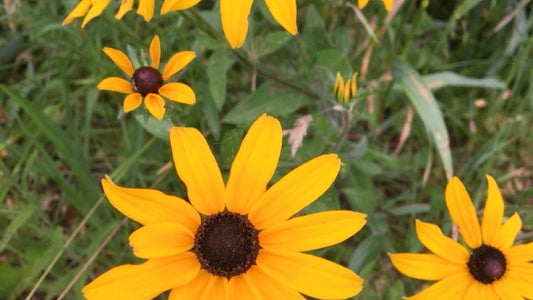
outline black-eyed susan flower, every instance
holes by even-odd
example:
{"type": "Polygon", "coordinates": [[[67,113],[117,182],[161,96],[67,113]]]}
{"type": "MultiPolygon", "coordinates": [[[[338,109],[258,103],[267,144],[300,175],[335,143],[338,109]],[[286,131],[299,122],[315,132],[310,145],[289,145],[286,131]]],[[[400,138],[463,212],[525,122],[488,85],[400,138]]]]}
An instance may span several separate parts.
{"type": "MultiPolygon", "coordinates": [[[[220,12],[223,31],[228,41],[232,48],[238,48],[244,43],[248,29],[248,20],[253,0],[220,0],[220,12]]],[[[274,18],[286,31],[293,35],[298,32],[296,23],[297,11],[296,0],[265,0],[266,5],[274,18]]],[[[178,4],[185,0],[165,0],[161,9],[161,15],[172,11],[177,10],[178,4]]]]}
{"type": "Polygon", "coordinates": [[[165,111],[165,101],[161,96],[173,101],[186,104],[194,104],[196,100],[194,92],[189,86],[183,83],[175,82],[163,83],[178,72],[190,62],[195,56],[195,52],[191,51],[184,51],[174,54],[169,60],[164,69],[162,75],[159,71],[160,57],[161,52],[159,38],[156,34],[151,43],[149,51],[151,60],[151,66],[143,66],[134,70],[133,66],[129,58],[121,51],[113,48],[105,47],[103,50],[112,61],[125,73],[129,76],[129,81],[119,77],[109,77],[102,80],[97,86],[100,89],[114,91],[127,94],[123,102],[123,108],[125,113],[129,112],[137,108],[141,103],[144,97],[144,103],[146,108],[152,116],[159,120],[163,118],[165,111]]]}
{"type": "Polygon", "coordinates": [[[494,178],[487,175],[488,193],[480,229],[475,209],[465,188],[461,181],[455,177],[448,183],[445,194],[446,203],[453,222],[458,225],[459,232],[466,246],[463,245],[444,235],[436,225],[416,220],[416,232],[422,244],[430,250],[433,254],[414,254],[408,253],[390,254],[391,261],[398,270],[406,275],[417,279],[438,281],[418,294],[405,299],[463,299],[467,300],[490,299],[496,300],[533,299],[533,243],[524,244],[513,246],[514,241],[522,225],[520,216],[516,213],[503,223],[504,203],[494,178]]]}
{"type": "Polygon", "coordinates": [[[148,261],[137,265],[122,265],[109,270],[84,287],[83,292],[88,299],[150,299],[170,289],[169,299],[305,299],[300,293],[316,298],[337,299],[351,297],[362,289],[362,279],[351,270],[322,258],[302,252],[321,248],[339,243],[356,233],[365,223],[365,214],[343,210],[322,212],[290,218],[296,213],[322,195],[335,180],[340,168],[340,160],[336,154],[325,154],[308,161],[287,174],[269,188],[266,187],[276,169],[282,142],[282,130],[278,119],[264,115],[253,123],[245,137],[231,166],[228,180],[225,185],[217,163],[203,135],[195,128],[173,127],[170,132],[170,142],[174,162],[178,175],[186,186],[189,202],[152,189],[134,189],[117,186],[107,177],[101,181],[104,191],[113,206],[127,216],[143,225],[131,234],[129,240],[135,255],[148,261]]]}
{"type": "MultiPolygon", "coordinates": [[[[64,20],[62,25],[70,24],[75,18],[77,18],[85,16],[81,26],[83,27],[94,18],[100,15],[112,0],[81,0],[64,20]]],[[[154,13],[154,0],[139,0],[138,5],[137,14],[142,15],[147,22],[150,21],[154,13]]],[[[133,8],[134,0],[122,0],[120,7],[115,16],[116,19],[120,19],[129,11],[133,8]]]]}
{"type": "MultiPolygon", "coordinates": [[[[382,1],[384,5],[386,10],[388,11],[392,7],[394,0],[382,0],[382,1]]],[[[363,9],[367,4],[370,1],[368,0],[358,0],[358,7],[359,9],[363,9]]]]}
{"type": "Polygon", "coordinates": [[[356,96],[357,90],[357,82],[356,78],[358,73],[354,73],[351,79],[350,79],[345,82],[339,72],[337,72],[336,79],[333,92],[336,99],[341,103],[346,104],[348,100],[356,96]]]}

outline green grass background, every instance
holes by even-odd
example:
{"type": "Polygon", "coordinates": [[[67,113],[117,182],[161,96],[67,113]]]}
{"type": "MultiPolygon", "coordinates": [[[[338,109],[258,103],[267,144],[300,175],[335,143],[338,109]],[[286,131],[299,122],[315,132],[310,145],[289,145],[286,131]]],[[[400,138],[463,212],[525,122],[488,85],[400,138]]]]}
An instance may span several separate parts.
{"type": "Polygon", "coordinates": [[[397,299],[417,292],[428,283],[403,276],[392,267],[386,252],[424,251],[414,232],[414,218],[438,224],[449,234],[451,225],[443,197],[448,175],[460,176],[478,208],[482,208],[486,194],[485,173],[495,176],[506,199],[506,216],[517,210],[525,223],[517,242],[533,241],[533,136],[532,132],[533,84],[533,14],[529,1],[406,1],[389,23],[380,1],[372,0],[359,17],[354,13],[353,2],[322,0],[298,1],[298,34],[292,38],[273,20],[263,1],[254,1],[246,44],[232,52],[221,33],[218,2],[204,0],[192,10],[159,16],[161,1],[157,1],[155,18],[148,24],[132,10],[120,22],[112,18],[120,1],[113,1],[104,14],[81,29],[78,21],[63,27],[60,23],[78,1],[7,1],[0,6],[0,299],[54,299],[60,295],[70,299],[83,299],[80,291],[84,284],[114,265],[141,261],[133,256],[126,238],[138,225],[126,219],[109,205],[102,193],[99,180],[109,173],[120,186],[150,187],[181,196],[187,195],[173,168],[167,134],[169,125],[192,126],[204,132],[226,176],[242,136],[253,120],[264,111],[280,119],[285,129],[292,128],[296,119],[310,113],[314,119],[295,158],[286,139],[275,180],[299,164],[319,154],[337,151],[344,165],[333,188],[303,212],[343,208],[368,213],[368,223],[360,233],[343,243],[314,253],[346,265],[366,279],[363,291],[354,299],[397,299]],[[175,52],[194,49],[198,57],[174,79],[190,84],[199,99],[194,107],[168,103],[165,122],[153,122],[142,107],[127,115],[121,114],[122,94],[96,90],[96,84],[106,76],[120,76],[121,72],[101,50],[106,45],[146,57],[148,45],[154,34],[161,36],[163,63],[175,52]],[[343,113],[336,109],[332,89],[337,71],[346,78],[359,71],[358,90],[349,124],[343,124],[343,113]],[[396,151],[405,127],[405,143],[396,151]]]}

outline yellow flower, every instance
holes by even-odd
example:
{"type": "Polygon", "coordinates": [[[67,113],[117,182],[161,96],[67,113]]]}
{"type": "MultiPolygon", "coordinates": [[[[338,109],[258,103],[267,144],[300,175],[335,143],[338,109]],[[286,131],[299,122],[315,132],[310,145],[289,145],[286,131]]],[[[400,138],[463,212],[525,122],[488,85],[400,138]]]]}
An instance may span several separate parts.
{"type": "MultiPolygon", "coordinates": [[[[384,5],[386,10],[388,11],[392,7],[394,0],[382,0],[382,1],[384,5]]],[[[370,1],[368,0],[358,0],[358,7],[359,9],[363,9],[367,4],[370,1]]]]}
{"type": "Polygon", "coordinates": [[[161,121],[165,112],[165,102],[161,95],[170,100],[186,104],[194,104],[196,100],[194,92],[188,85],[176,82],[164,83],[165,81],[178,72],[190,62],[195,56],[195,52],[191,51],[184,51],[174,54],[169,60],[164,69],[162,74],[158,71],[160,60],[160,45],[159,38],[156,34],[151,43],[150,48],[151,66],[143,66],[134,70],[131,62],[127,56],[121,51],[113,48],[105,47],[103,50],[116,65],[129,76],[130,81],[117,77],[109,77],[102,80],[97,86],[100,89],[113,91],[128,94],[125,98],[123,104],[124,113],[127,113],[137,108],[141,103],[144,96],[144,102],[145,106],[152,116],[161,121]]]}
{"type": "MultiPolygon", "coordinates": [[[[220,12],[223,31],[232,48],[238,48],[244,43],[248,29],[248,18],[253,0],[220,0],[220,12]]],[[[297,13],[296,0],[265,0],[266,5],[274,18],[285,30],[294,35],[298,32],[297,28],[296,19],[297,13]]],[[[178,9],[178,4],[184,0],[165,0],[161,9],[161,15],[178,9]]]]}
{"type": "Polygon", "coordinates": [[[321,155],[299,166],[267,189],[268,184],[276,169],[282,142],[282,130],[278,119],[264,115],[254,122],[245,136],[231,167],[228,180],[225,185],[217,163],[203,135],[195,128],[173,127],[170,132],[170,141],[173,159],[178,175],[187,187],[188,202],[175,196],[166,195],[156,190],[124,188],[116,185],[107,177],[102,180],[103,189],[111,204],[122,213],[143,225],[131,234],[129,240],[135,255],[148,260],[142,264],[118,266],[106,272],[84,287],[83,292],[87,299],[150,299],[169,289],[169,299],[304,299],[301,293],[317,298],[337,299],[351,297],[362,289],[362,279],[351,270],[322,258],[300,252],[322,248],[339,243],[353,235],[364,226],[366,214],[343,210],[322,212],[290,218],[322,195],[334,181],[340,169],[340,159],[334,154],[321,155]]]}
{"type": "MultiPolygon", "coordinates": [[[[85,16],[81,27],[83,27],[94,18],[100,15],[109,4],[111,0],[81,0],[74,8],[71,12],[65,19],[62,24],[63,25],[69,24],[76,18],[85,16]]],[[[154,0],[139,0],[137,14],[142,15],[147,22],[150,21],[153,16],[154,10],[154,0]]],[[[115,17],[117,19],[121,19],[126,13],[132,9],[134,0],[122,0],[120,7],[115,17]]]]}
{"type": "Polygon", "coordinates": [[[515,212],[503,225],[504,203],[495,181],[492,177],[487,175],[488,193],[480,229],[475,209],[463,184],[457,177],[452,178],[445,191],[446,203],[453,222],[457,225],[466,247],[443,234],[441,230],[435,225],[416,220],[416,230],[420,241],[434,254],[414,254],[408,253],[390,254],[391,261],[398,270],[406,275],[418,279],[439,281],[417,294],[405,299],[463,299],[467,300],[488,299],[499,299],[503,300],[533,298],[533,259],[533,243],[513,246],[514,240],[522,225],[519,215],[515,212]]]}
{"type": "Polygon", "coordinates": [[[339,72],[337,72],[335,84],[334,89],[334,95],[337,100],[343,104],[347,103],[347,101],[355,96],[357,92],[357,82],[356,78],[358,73],[354,73],[351,79],[344,82],[344,81],[339,72]]]}

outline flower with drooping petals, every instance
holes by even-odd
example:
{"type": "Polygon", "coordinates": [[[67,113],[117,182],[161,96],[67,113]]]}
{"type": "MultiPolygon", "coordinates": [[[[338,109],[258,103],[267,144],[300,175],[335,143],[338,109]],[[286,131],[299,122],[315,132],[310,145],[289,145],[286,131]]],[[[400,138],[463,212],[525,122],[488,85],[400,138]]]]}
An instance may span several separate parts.
{"type": "MultiPolygon", "coordinates": [[[[64,20],[62,25],[70,24],[75,18],[77,18],[85,16],[81,26],[83,27],[94,18],[102,14],[103,10],[108,6],[111,0],[81,0],[64,20]]],[[[139,0],[137,14],[142,15],[147,22],[150,21],[153,16],[154,10],[154,0],[139,0]]],[[[115,16],[116,19],[121,19],[126,13],[132,9],[135,0],[122,0],[120,7],[115,16]]]]}
{"type": "MultiPolygon", "coordinates": [[[[223,32],[232,48],[237,48],[241,47],[245,40],[248,29],[248,20],[253,0],[220,0],[220,12],[223,32]]],[[[296,0],[264,0],[274,19],[290,34],[295,35],[298,31],[296,22],[297,16],[297,11],[296,0]]],[[[161,14],[165,14],[172,11],[177,10],[178,4],[185,0],[165,0],[161,9],[161,14]]]]}
{"type": "Polygon", "coordinates": [[[463,184],[457,177],[451,179],[445,191],[446,203],[453,222],[458,225],[458,229],[466,247],[443,234],[441,230],[435,225],[416,220],[416,230],[421,243],[434,253],[430,254],[420,254],[402,253],[389,255],[394,266],[405,275],[422,280],[438,281],[415,296],[405,298],[412,300],[439,299],[445,300],[452,299],[474,300],[483,299],[505,300],[516,299],[533,299],[533,242],[513,246],[515,238],[522,226],[521,220],[517,212],[503,223],[504,203],[494,178],[487,175],[488,193],[480,229],[475,209],[463,184]]]}
{"type": "Polygon", "coordinates": [[[178,72],[190,62],[195,56],[195,52],[191,51],[184,51],[174,54],[169,60],[164,69],[162,74],[158,71],[160,62],[160,45],[159,38],[156,34],[151,43],[150,48],[151,66],[143,66],[134,70],[131,62],[127,56],[121,51],[113,48],[105,47],[103,50],[116,65],[130,77],[129,81],[119,77],[109,77],[102,80],[97,86],[100,89],[114,91],[127,94],[123,102],[123,107],[125,114],[137,108],[141,103],[144,97],[144,103],[146,108],[150,114],[160,121],[163,117],[165,112],[165,101],[161,96],[173,101],[190,105],[194,104],[196,100],[194,92],[189,86],[183,83],[175,82],[163,83],[178,72]]]}
{"type": "Polygon", "coordinates": [[[244,138],[231,167],[228,180],[225,185],[218,165],[203,135],[195,128],[173,127],[170,131],[170,141],[174,163],[179,177],[186,185],[189,202],[175,196],[166,195],[156,190],[126,188],[115,185],[108,176],[102,180],[103,189],[112,205],[127,216],[143,225],[131,234],[129,240],[136,256],[148,260],[142,264],[118,266],[106,272],[83,288],[84,296],[89,299],[150,299],[170,289],[169,299],[305,299],[300,293],[316,298],[341,299],[356,295],[362,289],[362,279],[351,270],[327,260],[304,252],[340,243],[360,230],[366,222],[364,214],[345,210],[319,212],[291,218],[295,214],[323,194],[335,180],[340,168],[340,160],[336,154],[321,155],[301,165],[267,188],[268,183],[275,172],[281,149],[282,131],[279,120],[264,114],[254,122],[244,138]]]}

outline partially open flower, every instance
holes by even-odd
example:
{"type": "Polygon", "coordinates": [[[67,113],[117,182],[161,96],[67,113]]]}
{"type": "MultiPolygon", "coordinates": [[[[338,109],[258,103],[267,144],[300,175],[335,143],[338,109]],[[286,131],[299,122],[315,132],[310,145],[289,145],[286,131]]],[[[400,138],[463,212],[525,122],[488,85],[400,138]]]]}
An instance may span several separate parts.
{"type": "Polygon", "coordinates": [[[123,104],[123,110],[127,113],[137,108],[141,103],[144,97],[144,103],[149,113],[157,119],[161,120],[165,112],[165,101],[161,96],[173,101],[186,104],[194,104],[196,100],[194,92],[189,86],[183,83],[175,82],[163,83],[178,72],[190,62],[195,56],[194,51],[186,51],[178,52],[170,58],[162,73],[159,72],[160,56],[160,45],[159,38],[156,34],[151,43],[150,48],[151,65],[134,69],[130,60],[122,51],[113,48],[105,47],[103,50],[116,65],[129,76],[129,81],[119,77],[109,77],[102,80],[97,87],[103,90],[108,90],[128,94],[125,98],[123,104]]]}
{"type": "Polygon", "coordinates": [[[357,73],[354,73],[351,79],[349,79],[345,83],[339,72],[337,72],[335,84],[334,89],[334,95],[337,100],[345,105],[350,98],[354,98],[357,92],[357,83],[356,79],[357,73]]]}

